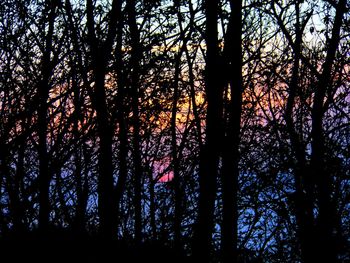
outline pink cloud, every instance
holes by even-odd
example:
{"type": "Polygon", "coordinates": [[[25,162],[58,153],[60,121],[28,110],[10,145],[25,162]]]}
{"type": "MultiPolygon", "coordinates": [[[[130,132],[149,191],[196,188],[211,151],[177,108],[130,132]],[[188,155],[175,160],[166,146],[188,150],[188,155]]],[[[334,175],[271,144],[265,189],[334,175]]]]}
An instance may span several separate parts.
{"type": "Polygon", "coordinates": [[[163,183],[167,182],[172,181],[172,180],[174,176],[173,171],[172,171],[165,173],[163,176],[158,179],[158,182],[163,183]]]}

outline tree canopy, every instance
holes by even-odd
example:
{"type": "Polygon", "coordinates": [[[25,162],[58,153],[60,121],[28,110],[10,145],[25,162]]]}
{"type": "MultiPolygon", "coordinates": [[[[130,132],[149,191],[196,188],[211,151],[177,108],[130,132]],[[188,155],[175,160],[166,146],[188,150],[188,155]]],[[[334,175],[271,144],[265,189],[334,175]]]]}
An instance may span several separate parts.
{"type": "Polygon", "coordinates": [[[27,253],[10,256],[36,256],[40,247],[51,255],[59,252],[62,259],[71,255],[87,260],[98,259],[121,261],[122,257],[160,262],[232,262],[236,263],[261,262],[348,262],[350,257],[350,3],[345,0],[157,0],[2,0],[0,7],[0,239],[4,247],[13,248],[20,243],[27,253]]]}

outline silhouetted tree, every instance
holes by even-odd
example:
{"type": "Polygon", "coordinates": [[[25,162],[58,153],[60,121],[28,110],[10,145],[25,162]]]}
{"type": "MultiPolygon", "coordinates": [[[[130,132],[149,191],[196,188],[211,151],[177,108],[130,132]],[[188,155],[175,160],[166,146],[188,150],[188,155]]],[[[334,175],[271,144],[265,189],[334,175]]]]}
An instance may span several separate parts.
{"type": "Polygon", "coordinates": [[[349,115],[349,3],[344,0],[232,1],[150,0],[76,1],[3,0],[0,6],[0,237],[2,252],[11,254],[12,260],[35,257],[38,247],[63,259],[67,257],[98,261],[122,257],[130,260],[226,262],[346,262],[350,259],[349,245],[349,115]]]}

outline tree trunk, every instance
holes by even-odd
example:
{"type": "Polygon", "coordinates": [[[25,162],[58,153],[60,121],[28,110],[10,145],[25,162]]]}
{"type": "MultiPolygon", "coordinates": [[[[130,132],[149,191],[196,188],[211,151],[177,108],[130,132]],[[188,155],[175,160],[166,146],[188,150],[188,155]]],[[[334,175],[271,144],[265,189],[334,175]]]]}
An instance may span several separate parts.
{"type": "Polygon", "coordinates": [[[129,0],[127,3],[128,22],[130,27],[131,47],[132,47],[130,62],[132,71],[131,74],[131,100],[133,116],[132,115],[133,133],[133,151],[134,173],[134,198],[135,220],[134,224],[135,230],[135,241],[137,246],[141,244],[142,240],[142,167],[140,145],[141,138],[140,137],[139,103],[140,92],[139,89],[139,70],[141,57],[142,55],[140,47],[140,35],[136,21],[136,12],[135,8],[136,2],[133,0],[129,0]]]}
{"type": "Polygon", "coordinates": [[[113,134],[113,126],[110,122],[110,118],[107,104],[105,86],[105,75],[107,70],[107,66],[111,53],[116,33],[118,19],[121,13],[121,1],[115,0],[112,3],[112,8],[109,13],[108,30],[106,40],[101,43],[97,38],[95,32],[94,9],[92,0],[87,0],[86,6],[87,16],[88,38],[91,51],[93,75],[95,81],[94,96],[92,99],[94,108],[96,112],[97,128],[97,135],[99,139],[99,163],[98,200],[100,227],[100,234],[103,239],[111,240],[114,236],[113,232],[115,220],[115,208],[113,174],[112,152],[113,134]]]}
{"type": "Polygon", "coordinates": [[[206,43],[207,47],[206,74],[207,113],[206,120],[206,141],[201,152],[199,170],[199,193],[198,214],[193,251],[195,260],[201,262],[210,262],[212,246],[213,221],[217,186],[218,165],[219,159],[221,131],[222,103],[222,88],[218,80],[220,77],[219,71],[218,38],[217,22],[219,1],[215,0],[208,0],[205,2],[206,22],[206,43]]]}
{"type": "Polygon", "coordinates": [[[48,19],[48,31],[45,37],[45,50],[43,54],[41,68],[42,78],[38,86],[39,103],[38,112],[38,146],[39,168],[39,173],[38,177],[39,183],[39,227],[41,234],[45,235],[47,232],[49,224],[49,213],[50,209],[49,192],[50,179],[49,166],[49,160],[47,148],[47,130],[48,120],[47,122],[48,105],[47,101],[49,97],[50,85],[49,83],[53,68],[52,62],[50,57],[52,49],[52,40],[54,32],[54,26],[56,15],[56,1],[48,1],[47,3],[50,7],[48,19]]]}
{"type": "Polygon", "coordinates": [[[292,150],[293,150],[296,160],[296,165],[294,169],[295,187],[296,191],[295,212],[298,235],[299,243],[300,243],[301,255],[303,262],[313,262],[314,224],[313,208],[314,190],[312,179],[307,171],[306,164],[305,150],[300,138],[302,135],[298,134],[295,128],[293,116],[293,111],[295,100],[299,87],[298,87],[302,37],[303,33],[300,24],[300,10],[299,3],[296,3],[296,21],[295,25],[296,35],[293,53],[294,51],[294,59],[292,75],[289,85],[289,93],[285,113],[285,119],[288,133],[290,138],[292,150]]]}
{"type": "Polygon", "coordinates": [[[174,0],[174,5],[177,9],[178,20],[180,31],[180,38],[183,42],[179,51],[176,56],[175,65],[174,80],[173,84],[174,90],[172,105],[171,122],[171,136],[172,158],[173,171],[174,201],[174,247],[177,255],[181,258],[183,251],[182,242],[182,238],[181,229],[183,208],[182,205],[183,201],[182,188],[180,174],[180,162],[181,150],[178,146],[177,135],[176,129],[177,130],[176,122],[177,118],[177,106],[179,98],[179,83],[181,72],[181,61],[182,55],[187,48],[188,39],[185,35],[185,32],[182,26],[181,21],[181,16],[180,3],[178,0],[174,0]]]}
{"type": "Polygon", "coordinates": [[[225,38],[225,44],[224,57],[229,58],[226,64],[228,71],[231,99],[228,105],[228,120],[226,130],[226,139],[223,145],[222,175],[223,183],[223,223],[222,240],[223,262],[237,262],[237,242],[238,238],[237,234],[238,220],[238,203],[237,199],[239,171],[239,155],[240,129],[242,106],[242,94],[243,90],[242,79],[242,1],[231,1],[231,14],[230,21],[225,38]]]}
{"type": "Polygon", "coordinates": [[[156,218],[156,212],[155,193],[155,182],[154,182],[152,170],[150,172],[150,182],[149,186],[150,198],[150,222],[152,237],[153,240],[157,240],[158,236],[157,237],[156,218]]]}
{"type": "MultiPolygon", "coordinates": [[[[74,226],[75,231],[79,234],[85,233],[85,218],[88,194],[88,187],[84,181],[83,183],[83,166],[82,161],[83,153],[82,153],[84,145],[77,143],[75,152],[74,156],[75,168],[74,174],[76,186],[77,199],[74,226]]],[[[72,85],[73,90],[74,94],[74,123],[73,132],[75,140],[79,142],[80,132],[82,132],[80,127],[82,119],[81,108],[81,99],[80,88],[75,78],[75,74],[73,74],[72,85]]],[[[75,70],[72,71],[75,73],[75,70]]]]}
{"type": "Polygon", "coordinates": [[[179,163],[178,152],[176,126],[176,121],[178,98],[179,94],[178,88],[180,65],[181,51],[177,57],[175,68],[174,90],[171,120],[172,155],[173,173],[174,195],[174,206],[175,210],[174,221],[174,242],[176,253],[180,254],[182,249],[181,246],[181,230],[182,212],[181,187],[180,182],[179,163]]]}
{"type": "Polygon", "coordinates": [[[119,136],[119,155],[118,153],[119,172],[118,179],[115,191],[116,206],[117,212],[116,210],[117,228],[121,222],[120,218],[121,202],[123,195],[128,174],[127,158],[128,154],[128,136],[127,132],[128,130],[128,126],[125,114],[126,102],[128,95],[125,90],[126,86],[125,76],[123,71],[122,48],[123,48],[122,43],[123,21],[122,17],[120,17],[117,30],[116,61],[117,80],[118,90],[116,101],[117,108],[116,111],[117,116],[116,117],[117,123],[119,124],[118,128],[119,136]]]}
{"type": "Polygon", "coordinates": [[[310,164],[313,176],[316,182],[319,211],[317,225],[317,233],[320,234],[316,236],[318,251],[318,256],[316,261],[333,262],[338,262],[337,257],[337,253],[334,244],[335,243],[333,231],[336,218],[336,208],[334,202],[332,202],[332,180],[330,175],[325,166],[325,142],[323,124],[323,118],[325,110],[324,101],[327,91],[331,89],[332,81],[331,71],[340,40],[340,32],[342,24],[343,16],[346,10],[346,0],[340,0],[335,7],[336,9],[332,32],[332,36],[328,41],[326,58],[322,68],[322,72],[317,86],[315,92],[312,110],[312,127],[311,136],[312,140],[311,147],[311,162],[310,164]]]}
{"type": "Polygon", "coordinates": [[[23,221],[24,217],[24,213],[20,194],[21,192],[21,188],[20,186],[23,181],[25,173],[24,169],[24,158],[25,144],[25,140],[21,138],[20,140],[18,152],[18,159],[16,165],[16,171],[13,178],[9,178],[9,189],[8,194],[9,192],[10,210],[12,215],[13,221],[13,229],[16,234],[21,235],[25,230],[25,226],[23,221]]]}

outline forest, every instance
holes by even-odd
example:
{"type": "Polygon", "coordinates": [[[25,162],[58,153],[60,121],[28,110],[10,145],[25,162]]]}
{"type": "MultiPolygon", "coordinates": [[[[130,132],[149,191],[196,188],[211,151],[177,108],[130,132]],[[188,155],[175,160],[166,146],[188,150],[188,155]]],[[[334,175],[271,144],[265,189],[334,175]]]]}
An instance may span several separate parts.
{"type": "Polygon", "coordinates": [[[309,263],[318,262],[337,263],[350,262],[350,1],[341,0],[2,0],[0,6],[0,239],[1,260],[6,255],[13,259],[41,258],[51,262],[55,259],[79,262],[132,262],[309,263]]]}

